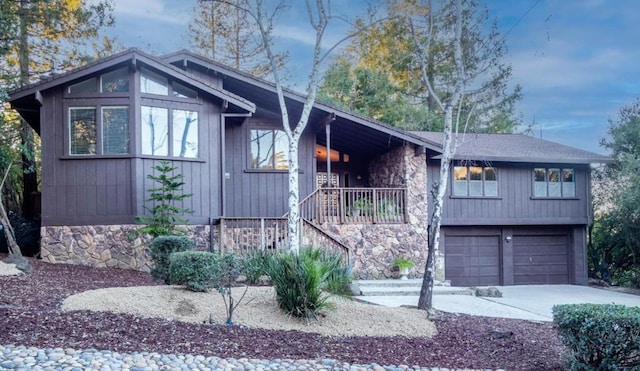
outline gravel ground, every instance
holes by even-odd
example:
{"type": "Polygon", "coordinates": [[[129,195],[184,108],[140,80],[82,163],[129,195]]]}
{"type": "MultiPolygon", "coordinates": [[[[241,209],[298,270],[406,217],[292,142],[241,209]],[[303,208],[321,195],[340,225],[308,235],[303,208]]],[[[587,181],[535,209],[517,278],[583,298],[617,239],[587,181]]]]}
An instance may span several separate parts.
{"type": "MultiPolygon", "coordinates": [[[[295,330],[269,330],[242,325],[230,326],[182,322],[171,318],[149,318],[123,313],[61,310],[64,300],[73,295],[88,291],[117,287],[158,286],[148,274],[140,272],[46,263],[30,260],[35,270],[31,275],[0,276],[0,344],[2,353],[8,352],[8,358],[0,358],[0,364],[16,367],[19,360],[25,365],[40,357],[45,362],[53,362],[47,354],[52,354],[57,363],[47,369],[82,369],[82,357],[98,362],[106,362],[112,357],[126,358],[130,369],[155,369],[149,365],[139,368],[135,365],[141,354],[152,360],[164,357],[168,360],[219,359],[217,369],[268,369],[259,362],[268,362],[270,369],[382,369],[380,365],[412,366],[444,367],[451,369],[561,370],[563,366],[561,355],[563,349],[551,324],[526,321],[447,314],[435,322],[438,332],[433,336],[329,336],[295,330]],[[225,362],[237,363],[222,367],[225,362]]],[[[181,369],[186,365],[179,362],[161,369],[181,369]]],[[[106,366],[102,369],[115,369],[119,366],[106,366]]]]}
{"type": "MultiPolygon", "coordinates": [[[[327,336],[389,336],[432,337],[436,332],[435,326],[427,319],[424,311],[407,308],[390,308],[367,304],[343,298],[332,298],[335,309],[327,312],[318,320],[302,320],[286,315],[280,311],[276,303],[273,287],[249,287],[244,298],[234,313],[234,323],[251,328],[258,328],[276,330],[292,330],[317,333],[327,336]]],[[[168,318],[191,323],[210,323],[223,324],[226,320],[226,312],[222,296],[215,291],[199,293],[189,291],[177,286],[146,286],[140,287],[109,288],[89,291],[73,295],[63,301],[62,311],[87,310],[130,314],[142,317],[168,318]]],[[[244,288],[233,288],[233,295],[236,299],[242,296],[244,288]]]]}

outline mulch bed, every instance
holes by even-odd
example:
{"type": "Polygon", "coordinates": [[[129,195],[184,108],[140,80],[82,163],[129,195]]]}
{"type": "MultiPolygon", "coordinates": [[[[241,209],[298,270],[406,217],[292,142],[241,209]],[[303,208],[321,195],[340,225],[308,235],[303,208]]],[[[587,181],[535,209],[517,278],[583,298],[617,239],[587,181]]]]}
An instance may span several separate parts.
{"type": "Polygon", "coordinates": [[[439,333],[432,338],[388,337],[358,337],[336,338],[291,331],[278,331],[204,324],[190,324],[161,319],[146,319],[127,315],[84,311],[64,313],[58,309],[68,295],[99,288],[158,284],[146,273],[116,269],[104,269],[62,264],[50,264],[30,259],[35,271],[30,275],[0,277],[0,343],[50,348],[89,348],[122,352],[139,351],[166,353],[187,353],[223,357],[272,359],[276,358],[307,359],[331,358],[346,362],[362,364],[376,363],[386,365],[415,365],[435,367],[522,370],[561,370],[563,366],[561,355],[563,348],[551,324],[519,320],[491,318],[465,315],[445,314],[436,323],[439,333]]]}

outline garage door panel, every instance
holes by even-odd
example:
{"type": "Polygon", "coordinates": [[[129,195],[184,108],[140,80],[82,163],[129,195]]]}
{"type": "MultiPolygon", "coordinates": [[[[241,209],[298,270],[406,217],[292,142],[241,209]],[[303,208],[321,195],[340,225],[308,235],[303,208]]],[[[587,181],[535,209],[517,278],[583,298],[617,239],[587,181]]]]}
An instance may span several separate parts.
{"type": "Polygon", "coordinates": [[[526,234],[513,236],[513,266],[514,284],[534,284],[569,283],[568,254],[568,243],[569,239],[568,234],[551,233],[547,234],[543,234],[543,229],[539,234],[526,234]]]}
{"type": "Polygon", "coordinates": [[[445,275],[447,279],[451,281],[452,285],[461,286],[500,285],[500,235],[461,235],[463,234],[450,235],[445,233],[445,275]]]}

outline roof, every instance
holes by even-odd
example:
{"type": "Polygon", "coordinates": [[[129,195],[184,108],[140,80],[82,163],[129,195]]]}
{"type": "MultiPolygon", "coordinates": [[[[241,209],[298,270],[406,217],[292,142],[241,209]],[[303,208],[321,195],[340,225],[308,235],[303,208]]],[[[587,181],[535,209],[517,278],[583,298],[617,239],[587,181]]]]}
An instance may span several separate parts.
{"type": "Polygon", "coordinates": [[[36,95],[46,90],[81,79],[87,76],[113,67],[131,64],[135,65],[142,64],[207,93],[234,106],[239,110],[245,112],[255,112],[256,108],[254,103],[244,98],[216,86],[202,81],[197,77],[182,70],[172,65],[168,64],[153,56],[145,53],[135,48],[131,48],[118,53],[64,73],[54,75],[10,92],[8,101],[39,133],[39,115],[36,95]]]}
{"type": "MultiPolygon", "coordinates": [[[[460,160],[493,161],[529,163],[533,162],[546,163],[588,164],[593,163],[608,163],[614,161],[606,156],[526,135],[518,134],[479,134],[468,133],[459,135],[457,147],[453,159],[460,160]]],[[[440,132],[411,132],[432,142],[439,143],[441,153],[444,133],[440,132]]]]}
{"type": "MultiPolygon", "coordinates": [[[[331,147],[339,150],[354,151],[363,154],[373,153],[381,147],[396,146],[406,142],[434,150],[438,149],[438,144],[407,131],[401,129],[316,100],[309,122],[325,122],[324,118],[335,115],[335,119],[331,124],[331,147]]],[[[275,114],[279,114],[279,106],[274,83],[233,68],[186,50],[183,50],[160,57],[165,61],[186,68],[190,63],[206,72],[222,75],[224,89],[242,94],[260,107],[270,107],[275,114]]],[[[306,99],[307,95],[290,89],[283,89],[291,119],[298,116],[301,111],[306,99]]],[[[326,145],[326,137],[322,127],[316,127],[318,142],[326,145]]]]}

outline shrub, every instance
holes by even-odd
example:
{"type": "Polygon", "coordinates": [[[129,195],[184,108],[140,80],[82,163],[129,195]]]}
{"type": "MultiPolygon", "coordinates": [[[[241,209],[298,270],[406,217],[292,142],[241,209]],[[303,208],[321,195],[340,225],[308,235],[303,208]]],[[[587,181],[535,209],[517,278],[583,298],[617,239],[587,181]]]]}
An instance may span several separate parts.
{"type": "Polygon", "coordinates": [[[255,284],[259,282],[261,277],[268,274],[270,263],[273,258],[273,254],[268,252],[260,251],[256,251],[247,254],[242,257],[242,268],[243,274],[247,277],[247,281],[251,284],[255,284]]]}
{"type": "Polygon", "coordinates": [[[151,243],[150,254],[153,265],[151,272],[152,276],[157,279],[163,280],[166,284],[170,284],[169,273],[169,255],[176,252],[191,250],[194,248],[194,242],[183,236],[160,236],[153,239],[151,243]]]}
{"type": "Polygon", "coordinates": [[[623,287],[636,288],[640,288],[640,267],[635,266],[629,268],[625,270],[619,270],[615,271],[612,282],[614,285],[618,285],[623,287]]]}
{"type": "Polygon", "coordinates": [[[352,295],[350,287],[352,279],[352,271],[350,266],[343,264],[341,254],[327,249],[313,248],[308,247],[301,250],[301,254],[315,261],[319,266],[322,275],[326,277],[321,289],[335,295],[348,296],[352,295]]]}
{"type": "Polygon", "coordinates": [[[569,367],[573,370],[615,370],[638,369],[640,365],[640,308],[611,304],[575,304],[571,305],[557,305],[553,307],[554,322],[557,328],[562,341],[570,352],[569,367]]]}
{"type": "Polygon", "coordinates": [[[221,263],[221,255],[203,251],[183,251],[172,253],[169,257],[170,262],[169,271],[170,280],[174,284],[183,285],[189,290],[202,292],[217,286],[222,274],[221,263]]]}
{"type": "Polygon", "coordinates": [[[350,280],[350,269],[342,266],[339,255],[317,249],[303,249],[298,255],[290,253],[279,254],[274,257],[270,265],[269,271],[272,282],[276,291],[276,300],[280,308],[286,313],[297,317],[308,318],[316,318],[323,310],[331,308],[331,304],[327,300],[329,295],[322,290],[343,293],[348,292],[348,284],[350,280]]]}

